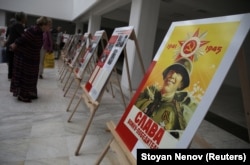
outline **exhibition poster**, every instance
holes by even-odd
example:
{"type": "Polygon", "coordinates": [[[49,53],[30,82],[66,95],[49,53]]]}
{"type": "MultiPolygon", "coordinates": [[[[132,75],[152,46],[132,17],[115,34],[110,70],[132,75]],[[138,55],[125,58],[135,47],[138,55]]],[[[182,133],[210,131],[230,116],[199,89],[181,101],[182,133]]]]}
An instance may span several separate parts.
{"type": "Polygon", "coordinates": [[[72,62],[70,63],[71,67],[74,67],[77,61],[83,50],[85,50],[85,47],[90,34],[91,33],[86,33],[82,36],[84,37],[80,40],[82,41],[77,43],[76,49],[74,49],[73,57],[72,58],[72,62]]]}
{"type": "Polygon", "coordinates": [[[97,48],[98,48],[98,45],[105,32],[104,30],[99,30],[101,31],[96,31],[93,37],[92,36],[87,47],[83,55],[79,60],[80,60],[77,69],[76,67],[77,77],[80,78],[81,78],[84,70],[86,69],[86,67],[88,64],[91,58],[94,54],[95,53],[97,48]]]}
{"type": "Polygon", "coordinates": [[[151,148],[149,149],[174,148],[187,148],[191,142],[193,137],[205,116],[212,102],[237,54],[249,30],[250,24],[250,14],[242,14],[238,15],[174,22],[173,21],[165,37],[136,92],[117,125],[116,131],[136,159],[136,149],[151,148]]]}
{"type": "Polygon", "coordinates": [[[102,54],[98,60],[98,62],[87,83],[85,85],[85,89],[86,89],[93,100],[97,100],[105,84],[110,76],[111,73],[118,59],[133,31],[133,27],[131,26],[127,26],[129,27],[125,27],[115,28],[105,48],[102,53],[102,54]]]}

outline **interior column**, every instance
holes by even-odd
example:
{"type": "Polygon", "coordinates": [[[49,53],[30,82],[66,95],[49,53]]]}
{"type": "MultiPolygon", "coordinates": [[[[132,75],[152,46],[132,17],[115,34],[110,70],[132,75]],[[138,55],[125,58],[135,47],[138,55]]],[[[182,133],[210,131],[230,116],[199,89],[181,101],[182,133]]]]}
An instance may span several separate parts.
{"type": "MultiPolygon", "coordinates": [[[[133,0],[131,6],[129,26],[134,26],[135,34],[137,38],[143,61],[145,70],[149,67],[154,55],[153,56],[154,43],[157,27],[158,19],[160,4],[160,0],[153,0],[155,1],[147,0],[148,1],[142,0],[133,0]]],[[[136,49],[135,44],[132,40],[127,43],[127,49],[129,68],[132,86],[132,90],[136,90],[144,75],[140,66],[140,63],[136,49]]],[[[126,66],[124,62],[121,84],[124,88],[129,89],[128,79],[127,75],[126,66]]]]}

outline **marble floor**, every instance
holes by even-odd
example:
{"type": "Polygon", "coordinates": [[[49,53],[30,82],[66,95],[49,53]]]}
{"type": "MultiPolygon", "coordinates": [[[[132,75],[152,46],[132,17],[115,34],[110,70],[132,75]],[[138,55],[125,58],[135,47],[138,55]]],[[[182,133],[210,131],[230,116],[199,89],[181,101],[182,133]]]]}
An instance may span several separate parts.
{"type": "MultiPolygon", "coordinates": [[[[122,100],[119,96],[112,97],[110,91],[105,91],[98,109],[83,143],[79,151],[79,155],[75,156],[75,152],[90,115],[88,108],[81,102],[72,118],[70,123],[68,120],[78,99],[74,99],[70,109],[66,111],[74,90],[70,90],[64,98],[63,83],[58,80],[59,76],[58,67],[60,62],[56,60],[56,65],[54,69],[45,69],[44,74],[44,79],[39,79],[38,84],[38,90],[39,98],[31,103],[24,103],[17,100],[9,91],[10,82],[7,78],[7,64],[0,64],[0,165],[89,165],[94,164],[99,155],[111,137],[111,133],[107,131],[105,123],[111,120],[117,123],[125,109],[122,100]]],[[[244,115],[240,90],[236,88],[231,90],[226,87],[218,93],[217,97],[209,110],[209,114],[214,114],[205,118],[197,130],[197,134],[207,141],[213,148],[250,148],[250,145],[246,129],[246,123],[244,115]],[[217,120],[231,122],[233,126],[238,126],[242,129],[243,137],[232,131],[223,129],[223,124],[213,122],[217,120]]],[[[109,151],[101,163],[104,165],[117,164],[113,151],[109,151]]],[[[190,148],[200,148],[199,144],[193,141],[190,148]]],[[[72,88],[76,88],[73,84],[72,88]]]]}

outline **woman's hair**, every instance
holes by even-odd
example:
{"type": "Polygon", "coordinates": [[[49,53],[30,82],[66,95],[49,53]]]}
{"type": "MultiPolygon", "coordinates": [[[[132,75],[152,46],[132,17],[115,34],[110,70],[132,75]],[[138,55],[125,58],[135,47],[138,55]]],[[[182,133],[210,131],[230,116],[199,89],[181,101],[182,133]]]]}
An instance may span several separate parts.
{"type": "Polygon", "coordinates": [[[27,19],[27,15],[23,12],[18,12],[15,14],[15,18],[18,22],[23,21],[27,19]]]}
{"type": "Polygon", "coordinates": [[[47,25],[52,23],[52,19],[51,19],[47,17],[43,16],[41,17],[36,20],[36,24],[39,26],[47,25]]]}

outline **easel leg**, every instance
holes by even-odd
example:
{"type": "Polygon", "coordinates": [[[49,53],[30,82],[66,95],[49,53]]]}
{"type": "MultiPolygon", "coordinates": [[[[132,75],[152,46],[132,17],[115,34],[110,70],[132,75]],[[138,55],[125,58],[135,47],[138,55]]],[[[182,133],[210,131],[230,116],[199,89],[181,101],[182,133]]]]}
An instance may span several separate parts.
{"type": "Polygon", "coordinates": [[[64,59],[61,64],[61,65],[58,66],[58,70],[59,74],[60,74],[62,70],[65,63],[64,64],[64,59]]]}
{"type": "Polygon", "coordinates": [[[112,94],[113,99],[115,97],[112,85],[112,82],[110,82],[110,87],[112,94]]]}
{"type": "Polygon", "coordinates": [[[110,147],[110,145],[112,142],[114,138],[111,138],[109,142],[107,144],[103,151],[100,155],[95,164],[95,165],[99,165],[103,159],[110,147]]]}
{"type": "Polygon", "coordinates": [[[119,81],[118,72],[117,74],[117,69],[115,69],[115,72],[117,80],[119,86],[120,92],[121,90],[121,95],[124,105],[125,109],[126,107],[126,103],[123,91],[122,90],[121,83],[119,81]]]}
{"type": "Polygon", "coordinates": [[[63,90],[64,91],[67,84],[70,78],[73,71],[72,67],[71,70],[70,74],[69,74],[67,79],[64,85],[63,90]]]}
{"type": "Polygon", "coordinates": [[[62,70],[63,62],[65,60],[62,59],[63,60],[59,60],[58,65],[58,71],[60,74],[61,68],[62,70]]]}
{"type": "Polygon", "coordinates": [[[70,122],[73,116],[73,115],[76,111],[81,101],[81,96],[80,98],[77,103],[77,104],[71,114],[68,120],[68,122],[70,122]]]}
{"type": "Polygon", "coordinates": [[[67,74],[68,73],[68,69],[66,67],[66,71],[63,76],[61,80],[61,83],[63,83],[63,81],[67,74]]]}
{"type": "Polygon", "coordinates": [[[68,91],[72,84],[74,80],[75,79],[72,79],[64,94],[63,96],[65,97],[68,91]]]}
{"type": "Polygon", "coordinates": [[[95,109],[91,111],[91,115],[89,119],[86,127],[81,138],[78,146],[75,152],[76,157],[78,154],[79,156],[79,152],[83,142],[88,131],[91,123],[93,119],[94,115],[96,111],[96,109],[95,109]]]}
{"type": "Polygon", "coordinates": [[[58,80],[61,80],[63,75],[64,75],[64,74],[66,67],[65,65],[67,64],[64,64],[59,74],[60,75],[58,80]]]}
{"type": "MultiPolygon", "coordinates": [[[[67,108],[66,111],[69,111],[69,109],[72,103],[77,91],[80,86],[80,81],[78,85],[78,86],[75,91],[73,95],[67,108]]],[[[81,96],[80,99],[81,101],[81,96]]]]}

